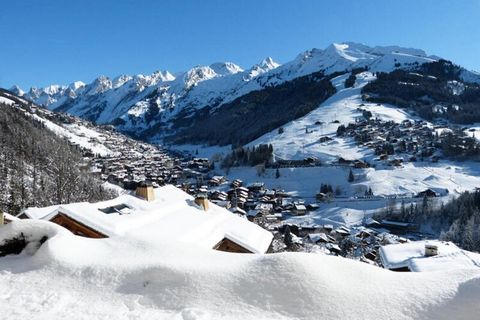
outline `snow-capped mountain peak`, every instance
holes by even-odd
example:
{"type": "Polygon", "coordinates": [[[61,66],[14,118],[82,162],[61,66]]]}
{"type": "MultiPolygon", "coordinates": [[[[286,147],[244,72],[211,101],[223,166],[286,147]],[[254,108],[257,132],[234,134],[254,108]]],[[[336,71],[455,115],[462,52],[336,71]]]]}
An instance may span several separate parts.
{"type": "Polygon", "coordinates": [[[22,96],[26,93],[17,85],[13,85],[9,90],[10,91],[17,95],[18,96],[22,96]]]}
{"type": "Polygon", "coordinates": [[[88,95],[93,95],[97,94],[102,93],[110,89],[112,89],[112,81],[107,77],[102,75],[96,79],[90,84],[88,85],[86,90],[88,95]]]}
{"type": "Polygon", "coordinates": [[[127,82],[131,80],[132,78],[131,76],[127,75],[122,75],[115,77],[112,81],[112,87],[115,88],[121,87],[123,85],[127,82]]]}
{"type": "Polygon", "coordinates": [[[209,66],[212,70],[214,70],[216,74],[222,76],[234,74],[241,72],[243,72],[243,69],[239,66],[231,62],[216,62],[218,63],[214,63],[209,66]]]}
{"type": "Polygon", "coordinates": [[[371,59],[376,58],[367,52],[365,46],[360,44],[352,43],[334,43],[329,46],[323,51],[324,56],[329,57],[335,59],[340,59],[340,60],[344,59],[348,61],[355,62],[361,59],[371,59]]]}
{"type": "Polygon", "coordinates": [[[156,71],[149,77],[151,77],[154,83],[162,82],[166,82],[175,80],[175,76],[168,71],[156,71]]]}
{"type": "Polygon", "coordinates": [[[260,63],[256,64],[250,68],[244,78],[245,81],[249,81],[254,78],[264,73],[268,72],[277,68],[281,65],[280,64],[274,61],[271,57],[266,57],[268,58],[263,59],[260,63]]]}
{"type": "Polygon", "coordinates": [[[43,92],[48,95],[54,95],[58,93],[62,90],[66,89],[66,87],[64,86],[53,84],[55,85],[46,86],[48,87],[43,88],[43,92]]]}
{"type": "Polygon", "coordinates": [[[197,85],[200,82],[214,78],[219,75],[210,67],[208,66],[198,66],[191,69],[184,74],[183,79],[185,86],[187,89],[197,85]]]}
{"type": "Polygon", "coordinates": [[[268,57],[263,60],[262,61],[262,62],[258,65],[264,69],[272,70],[280,66],[280,64],[274,61],[271,57],[268,57]]]}
{"type": "Polygon", "coordinates": [[[86,86],[86,84],[84,82],[80,81],[76,81],[72,83],[67,87],[71,90],[76,91],[86,86]]]}

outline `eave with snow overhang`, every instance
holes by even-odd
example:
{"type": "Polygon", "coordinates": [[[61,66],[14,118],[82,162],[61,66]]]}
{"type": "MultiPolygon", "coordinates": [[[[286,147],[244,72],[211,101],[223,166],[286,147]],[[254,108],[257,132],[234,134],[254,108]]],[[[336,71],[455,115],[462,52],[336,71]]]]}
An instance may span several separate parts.
{"type": "Polygon", "coordinates": [[[0,209],[0,226],[4,224],[7,224],[13,221],[18,220],[18,218],[7,213],[3,212],[0,209]]]}
{"type": "Polygon", "coordinates": [[[273,236],[270,232],[227,210],[210,202],[207,212],[196,204],[194,197],[171,185],[154,189],[155,200],[149,201],[128,194],[122,195],[112,200],[95,203],[77,203],[40,208],[28,208],[20,215],[25,218],[48,220],[64,226],[75,234],[92,238],[115,237],[126,237],[142,241],[161,243],[168,243],[173,240],[190,243],[196,246],[234,252],[257,253],[265,253],[269,249],[273,236]]]}

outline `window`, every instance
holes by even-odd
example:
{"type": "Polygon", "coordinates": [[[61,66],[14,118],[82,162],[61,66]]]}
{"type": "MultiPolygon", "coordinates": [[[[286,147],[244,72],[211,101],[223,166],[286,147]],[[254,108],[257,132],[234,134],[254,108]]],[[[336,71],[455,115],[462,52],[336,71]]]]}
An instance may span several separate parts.
{"type": "Polygon", "coordinates": [[[121,204],[117,205],[101,209],[98,209],[101,211],[107,214],[110,214],[117,213],[120,215],[129,214],[131,213],[131,209],[128,205],[124,204],[121,204]]]}

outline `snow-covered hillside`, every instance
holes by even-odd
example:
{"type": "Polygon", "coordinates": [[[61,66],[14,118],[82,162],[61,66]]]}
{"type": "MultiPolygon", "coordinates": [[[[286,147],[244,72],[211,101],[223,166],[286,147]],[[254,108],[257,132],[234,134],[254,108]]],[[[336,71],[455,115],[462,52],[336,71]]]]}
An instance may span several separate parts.
{"type": "Polygon", "coordinates": [[[22,233],[30,244],[22,254],[0,258],[0,282],[2,318],[6,320],[23,318],[36,319],[103,319],[107,318],[126,319],[343,319],[474,319],[480,311],[476,297],[480,294],[480,274],[477,268],[421,273],[396,273],[352,260],[319,254],[290,253],[263,255],[225,253],[172,241],[154,244],[124,238],[90,239],[74,236],[64,229],[52,223],[40,221],[16,221],[0,229],[0,243],[22,233]],[[47,236],[48,240],[36,251],[42,236],[47,236]]]}
{"type": "Polygon", "coordinates": [[[116,153],[105,145],[105,131],[88,122],[63,115],[60,115],[48,110],[30,104],[26,101],[14,95],[7,91],[0,91],[0,102],[17,105],[18,109],[23,111],[26,116],[30,117],[43,124],[46,128],[60,137],[66,138],[69,142],[93,153],[102,156],[112,155],[116,153]]]}
{"type": "MultiPolygon", "coordinates": [[[[356,85],[351,88],[344,88],[344,83],[349,74],[336,77],[332,81],[338,92],[331,97],[316,109],[300,119],[295,120],[282,127],[285,131],[279,135],[278,130],[274,130],[251,142],[248,146],[263,144],[273,144],[275,156],[284,159],[303,159],[310,156],[315,156],[324,161],[332,161],[340,157],[348,159],[359,159],[371,154],[371,150],[357,146],[353,139],[345,138],[334,139],[323,143],[319,142],[319,137],[324,136],[335,138],[337,129],[340,125],[355,121],[355,117],[360,117],[361,113],[357,109],[362,102],[360,90],[368,81],[372,81],[375,77],[369,72],[365,72],[358,75],[356,85]]],[[[385,118],[401,121],[409,118],[400,109],[372,105],[368,107],[385,118]]]]}

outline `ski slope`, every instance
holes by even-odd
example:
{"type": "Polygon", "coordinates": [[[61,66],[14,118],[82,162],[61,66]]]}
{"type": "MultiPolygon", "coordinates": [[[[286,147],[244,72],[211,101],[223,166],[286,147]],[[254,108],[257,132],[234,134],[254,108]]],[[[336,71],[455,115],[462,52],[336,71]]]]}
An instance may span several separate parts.
{"type": "Polygon", "coordinates": [[[402,110],[385,104],[375,104],[363,102],[361,98],[361,89],[369,82],[376,79],[371,72],[364,72],[357,75],[357,80],[354,88],[345,88],[344,83],[349,74],[339,76],[333,79],[332,83],[338,92],[324,102],[317,108],[306,115],[283,126],[284,133],[279,134],[278,129],[274,130],[251,142],[248,146],[263,144],[273,144],[275,156],[284,159],[302,159],[312,156],[319,158],[323,161],[330,162],[342,157],[346,159],[362,159],[372,154],[371,149],[359,147],[352,138],[336,138],[336,132],[339,126],[354,122],[356,118],[360,118],[363,114],[356,108],[361,108],[372,112],[374,116],[386,121],[399,122],[413,118],[402,110]],[[334,140],[321,143],[319,138],[325,136],[329,137],[334,140]]]}

